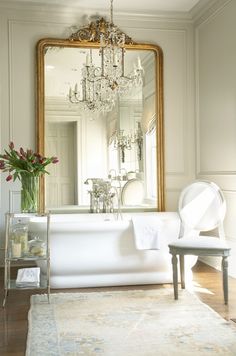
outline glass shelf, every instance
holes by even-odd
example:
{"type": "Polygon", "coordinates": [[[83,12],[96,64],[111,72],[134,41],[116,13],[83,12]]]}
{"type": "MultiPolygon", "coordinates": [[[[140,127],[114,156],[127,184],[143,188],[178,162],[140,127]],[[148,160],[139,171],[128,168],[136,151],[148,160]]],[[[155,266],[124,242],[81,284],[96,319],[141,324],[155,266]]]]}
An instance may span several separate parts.
{"type": "Polygon", "coordinates": [[[6,213],[5,244],[5,254],[4,277],[4,290],[5,290],[3,302],[3,308],[5,305],[8,293],[12,289],[18,290],[35,289],[47,289],[48,303],[50,299],[50,261],[49,240],[50,218],[50,213],[43,214],[33,213],[6,213]],[[16,286],[16,279],[11,279],[10,276],[12,267],[17,267],[18,270],[22,268],[30,268],[28,262],[32,262],[45,261],[45,266],[42,266],[42,262],[37,264],[40,269],[40,285],[30,285],[22,287],[16,286]],[[40,241],[44,241],[45,249],[41,252],[45,255],[41,256],[33,255],[31,250],[24,250],[25,246],[27,246],[32,236],[42,236],[40,241]],[[14,250],[15,254],[12,255],[12,241],[14,241],[15,249],[17,244],[19,249],[14,250]],[[20,263],[20,267],[17,266],[16,262],[20,263]],[[46,267],[46,272],[41,271],[46,267]],[[13,257],[15,255],[21,257],[13,257]],[[23,231],[23,234],[19,234],[23,231]],[[21,239],[23,235],[24,239],[21,239]]]}
{"type": "Polygon", "coordinates": [[[20,287],[16,286],[16,280],[12,279],[9,281],[8,282],[8,289],[20,290],[37,289],[46,289],[48,287],[47,280],[46,276],[42,278],[41,277],[40,284],[39,286],[32,286],[20,287]]]}
{"type": "Polygon", "coordinates": [[[41,257],[35,256],[23,256],[21,257],[6,257],[6,261],[32,261],[47,260],[50,258],[46,256],[39,256],[41,257]]]}

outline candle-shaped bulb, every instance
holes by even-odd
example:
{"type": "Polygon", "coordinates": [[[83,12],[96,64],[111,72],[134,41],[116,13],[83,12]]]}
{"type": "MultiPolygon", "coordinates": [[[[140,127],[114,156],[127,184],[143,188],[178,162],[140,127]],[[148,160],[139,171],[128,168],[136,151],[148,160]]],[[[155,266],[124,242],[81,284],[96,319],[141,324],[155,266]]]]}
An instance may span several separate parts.
{"type": "Polygon", "coordinates": [[[104,35],[102,33],[100,36],[100,43],[103,48],[105,45],[104,39],[104,35]]]}
{"type": "Polygon", "coordinates": [[[138,70],[142,70],[142,67],[140,57],[138,57],[138,70]]]}
{"type": "Polygon", "coordinates": [[[76,82],[75,86],[74,93],[77,94],[78,86],[76,82]]]}

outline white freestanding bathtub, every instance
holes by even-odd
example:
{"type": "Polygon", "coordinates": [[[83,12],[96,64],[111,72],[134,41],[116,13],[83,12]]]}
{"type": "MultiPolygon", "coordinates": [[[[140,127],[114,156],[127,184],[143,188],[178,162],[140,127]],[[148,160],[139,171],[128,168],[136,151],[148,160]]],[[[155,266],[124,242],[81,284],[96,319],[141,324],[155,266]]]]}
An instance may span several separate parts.
{"type": "MultiPolygon", "coordinates": [[[[117,220],[114,214],[51,214],[50,233],[51,275],[50,283],[52,288],[70,288],[125,285],[152,284],[165,283],[172,282],[172,274],[171,257],[168,251],[168,243],[179,237],[180,221],[177,213],[171,212],[151,213],[122,213],[123,219],[117,220]],[[161,227],[159,232],[160,244],[160,250],[137,250],[135,246],[132,218],[133,215],[142,217],[147,214],[151,214],[161,221],[161,227]]],[[[41,228],[37,224],[30,227],[40,233],[41,228]]],[[[46,265],[41,265],[42,269],[46,272],[46,265]]]]}

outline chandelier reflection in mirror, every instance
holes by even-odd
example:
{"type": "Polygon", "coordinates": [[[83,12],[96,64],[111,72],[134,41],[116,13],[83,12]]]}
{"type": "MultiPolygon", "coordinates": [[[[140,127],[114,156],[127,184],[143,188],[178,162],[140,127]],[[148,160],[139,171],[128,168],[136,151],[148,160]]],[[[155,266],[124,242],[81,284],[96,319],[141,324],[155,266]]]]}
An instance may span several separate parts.
{"type": "Polygon", "coordinates": [[[120,149],[121,155],[121,162],[124,163],[125,161],[125,150],[131,150],[133,145],[136,145],[137,149],[137,157],[140,162],[142,159],[142,151],[143,139],[143,135],[139,121],[138,123],[138,127],[135,131],[134,133],[130,133],[126,134],[124,130],[120,130],[116,132],[116,133],[113,138],[112,136],[111,142],[113,145],[114,149],[120,149]]]}
{"type": "Polygon", "coordinates": [[[86,61],[81,71],[82,76],[81,85],[81,90],[78,90],[78,84],[75,85],[74,89],[70,88],[68,97],[70,102],[74,104],[80,104],[83,109],[95,112],[108,112],[112,110],[119,95],[121,96],[125,94],[135,87],[143,85],[143,69],[141,63],[140,58],[137,58],[137,64],[135,64],[133,70],[129,75],[125,75],[125,44],[132,44],[133,42],[131,38],[119,30],[113,22],[113,0],[111,0],[110,15],[110,22],[106,22],[103,18],[91,23],[87,26],[80,29],[71,35],[70,39],[88,42],[100,42],[100,46],[99,53],[101,61],[100,67],[96,67],[93,63],[92,50],[90,50],[90,54],[86,56],[86,61]]]}

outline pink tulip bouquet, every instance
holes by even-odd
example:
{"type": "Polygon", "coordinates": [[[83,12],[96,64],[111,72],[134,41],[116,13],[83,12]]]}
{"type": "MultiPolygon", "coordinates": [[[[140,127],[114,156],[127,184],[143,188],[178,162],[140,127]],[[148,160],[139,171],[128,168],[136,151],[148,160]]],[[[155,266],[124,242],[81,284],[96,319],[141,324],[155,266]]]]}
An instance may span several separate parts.
{"type": "Polygon", "coordinates": [[[37,212],[39,208],[39,177],[45,174],[49,174],[45,167],[52,163],[54,164],[60,161],[55,157],[44,157],[38,153],[35,153],[30,149],[25,150],[21,147],[19,151],[15,150],[13,141],[9,145],[9,150],[4,150],[5,153],[0,155],[0,169],[4,172],[8,172],[8,177],[7,175],[6,181],[14,181],[18,178],[21,182],[22,187],[21,192],[21,211],[24,213],[32,212],[33,213],[37,212]]]}
{"type": "Polygon", "coordinates": [[[4,150],[5,154],[0,154],[0,169],[4,172],[8,172],[9,174],[6,179],[8,181],[17,179],[21,180],[22,176],[27,175],[38,177],[43,174],[50,174],[46,170],[46,166],[52,163],[54,164],[60,161],[56,157],[52,157],[46,158],[37,153],[35,153],[30,149],[25,150],[21,147],[19,151],[15,150],[13,141],[9,145],[9,150],[4,150]]]}

